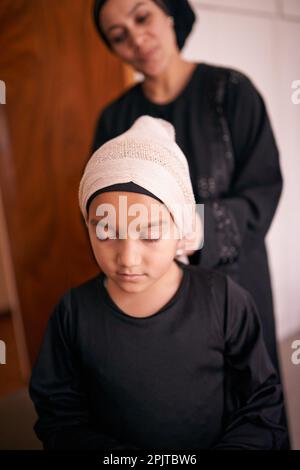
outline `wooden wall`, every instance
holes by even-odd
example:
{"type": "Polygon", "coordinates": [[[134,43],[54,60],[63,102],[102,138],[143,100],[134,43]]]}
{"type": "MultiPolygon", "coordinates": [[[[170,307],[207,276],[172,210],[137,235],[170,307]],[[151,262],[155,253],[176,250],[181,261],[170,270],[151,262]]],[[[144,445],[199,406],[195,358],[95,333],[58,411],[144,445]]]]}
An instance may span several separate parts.
{"type": "Polygon", "coordinates": [[[78,205],[77,193],[81,174],[89,155],[96,120],[102,106],[119,94],[128,84],[128,72],[102,45],[92,23],[92,0],[0,0],[0,79],[6,82],[6,104],[1,106],[0,133],[0,186],[3,202],[8,244],[13,268],[13,278],[8,281],[15,285],[16,303],[19,307],[30,363],[35,359],[48,318],[54,306],[64,291],[96,274],[97,267],[93,259],[78,205]]]}

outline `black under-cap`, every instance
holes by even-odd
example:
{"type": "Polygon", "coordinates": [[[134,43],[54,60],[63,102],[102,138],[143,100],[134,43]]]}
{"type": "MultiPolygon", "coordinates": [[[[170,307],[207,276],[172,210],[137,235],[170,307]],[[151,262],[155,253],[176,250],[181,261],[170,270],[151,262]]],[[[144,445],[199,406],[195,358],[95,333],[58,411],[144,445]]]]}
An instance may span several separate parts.
{"type": "Polygon", "coordinates": [[[98,190],[90,196],[87,202],[86,207],[86,211],[88,214],[91,203],[96,196],[105,192],[111,192],[118,191],[138,193],[146,195],[156,199],[163,204],[165,204],[158,197],[151,192],[140,186],[130,181],[130,182],[123,183],[119,183],[115,184],[102,188],[98,190]]]}

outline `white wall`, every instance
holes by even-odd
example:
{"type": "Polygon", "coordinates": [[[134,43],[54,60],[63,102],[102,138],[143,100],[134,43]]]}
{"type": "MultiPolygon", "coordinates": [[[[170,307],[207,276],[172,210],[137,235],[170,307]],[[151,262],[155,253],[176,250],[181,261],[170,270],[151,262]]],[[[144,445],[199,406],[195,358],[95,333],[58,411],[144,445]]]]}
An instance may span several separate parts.
{"type": "Polygon", "coordinates": [[[183,53],[186,58],[233,67],[245,72],[252,80],[264,96],[281,154],[281,163],[284,180],[284,191],[273,223],[267,238],[272,274],[278,338],[282,339],[300,331],[300,207],[300,105],[293,104],[291,100],[292,90],[291,85],[294,80],[300,80],[300,0],[216,0],[190,0],[197,14],[198,20],[183,53]]]}

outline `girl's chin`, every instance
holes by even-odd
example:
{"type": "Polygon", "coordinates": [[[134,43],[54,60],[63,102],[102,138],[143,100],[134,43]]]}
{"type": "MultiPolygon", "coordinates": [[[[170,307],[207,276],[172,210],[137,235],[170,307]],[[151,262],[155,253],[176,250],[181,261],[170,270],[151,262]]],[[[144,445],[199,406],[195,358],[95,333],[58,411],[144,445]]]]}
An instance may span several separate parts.
{"type": "Polygon", "coordinates": [[[143,292],[147,290],[147,285],[143,284],[123,283],[118,283],[118,287],[124,292],[125,292],[128,294],[138,294],[143,292]]]}

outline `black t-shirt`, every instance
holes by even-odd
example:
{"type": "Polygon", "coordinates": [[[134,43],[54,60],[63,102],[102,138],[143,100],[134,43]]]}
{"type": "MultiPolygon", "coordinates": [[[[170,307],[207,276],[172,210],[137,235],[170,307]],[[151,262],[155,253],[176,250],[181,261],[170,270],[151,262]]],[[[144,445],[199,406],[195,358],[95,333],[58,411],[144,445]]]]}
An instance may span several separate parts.
{"type": "Polygon", "coordinates": [[[279,447],[286,431],[281,425],[282,401],[281,387],[263,343],[259,321],[254,304],[248,293],[223,274],[178,263],[184,269],[181,283],[173,298],[154,315],[139,318],[128,315],[117,306],[104,287],[104,273],[65,293],[56,307],[49,321],[41,349],[31,377],[30,394],[39,416],[35,430],[47,449],[118,449],[130,447],[148,449],[193,449],[214,448],[270,449],[279,447]]]}

